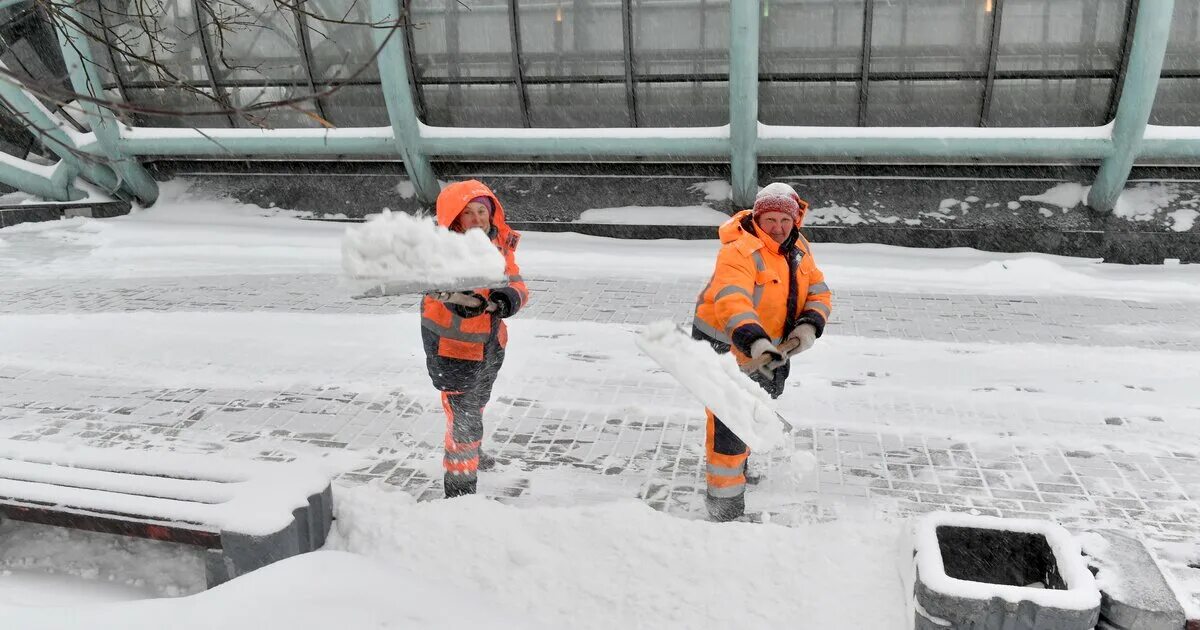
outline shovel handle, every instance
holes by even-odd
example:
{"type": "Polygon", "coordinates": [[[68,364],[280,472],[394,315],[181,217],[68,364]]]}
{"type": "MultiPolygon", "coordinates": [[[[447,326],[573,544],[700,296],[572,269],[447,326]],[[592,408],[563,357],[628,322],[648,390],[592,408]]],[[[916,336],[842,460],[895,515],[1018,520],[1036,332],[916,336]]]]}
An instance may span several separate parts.
{"type": "MultiPolygon", "coordinates": [[[[755,358],[752,358],[748,361],[740,366],[742,373],[751,374],[757,371],[771,361],[770,357],[765,354],[755,358]]],[[[795,338],[789,338],[777,347],[785,356],[800,345],[799,339],[795,338]]]]}

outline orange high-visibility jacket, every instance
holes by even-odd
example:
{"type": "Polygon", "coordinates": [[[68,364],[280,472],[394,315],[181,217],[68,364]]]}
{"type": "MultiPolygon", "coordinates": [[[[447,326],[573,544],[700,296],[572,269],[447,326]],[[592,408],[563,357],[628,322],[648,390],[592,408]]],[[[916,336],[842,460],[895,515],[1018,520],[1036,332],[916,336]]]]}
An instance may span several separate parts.
{"type": "MultiPolygon", "coordinates": [[[[449,228],[471,200],[477,197],[489,197],[493,204],[491,239],[505,258],[508,286],[492,290],[476,288],[475,292],[487,299],[493,292],[499,292],[507,301],[510,307],[505,316],[515,314],[528,300],[528,292],[515,259],[515,251],[521,235],[507,226],[502,206],[490,188],[475,179],[450,184],[441,191],[437,200],[436,211],[438,225],[449,228]]],[[[485,345],[495,337],[503,348],[507,341],[506,325],[496,314],[486,312],[478,316],[464,319],[447,308],[442,302],[426,296],[422,303],[422,327],[433,333],[436,340],[436,354],[442,357],[475,361],[483,361],[485,345]]]]}
{"type": "Polygon", "coordinates": [[[831,312],[831,293],[804,237],[797,230],[795,236],[796,261],[795,270],[795,313],[788,319],[789,265],[778,244],[753,221],[751,210],[743,210],[718,228],[722,244],[711,279],[697,299],[694,327],[711,340],[732,346],[739,363],[747,361],[750,345],[759,338],[768,338],[777,346],[791,330],[785,330],[790,318],[793,327],[803,323],[813,324],[819,337],[831,312]]]}

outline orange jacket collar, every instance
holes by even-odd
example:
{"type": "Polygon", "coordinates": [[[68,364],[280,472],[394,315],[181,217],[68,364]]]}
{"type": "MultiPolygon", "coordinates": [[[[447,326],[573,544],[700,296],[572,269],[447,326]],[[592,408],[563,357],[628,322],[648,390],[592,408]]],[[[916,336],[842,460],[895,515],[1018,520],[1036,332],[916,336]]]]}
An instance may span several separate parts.
{"type": "Polygon", "coordinates": [[[743,226],[743,222],[747,217],[752,215],[752,209],[747,209],[739,212],[719,227],[719,235],[721,243],[728,244],[742,238],[748,238],[757,241],[756,245],[771,254],[779,256],[779,244],[775,240],[765,233],[757,223],[751,220],[754,230],[748,233],[743,226]]]}

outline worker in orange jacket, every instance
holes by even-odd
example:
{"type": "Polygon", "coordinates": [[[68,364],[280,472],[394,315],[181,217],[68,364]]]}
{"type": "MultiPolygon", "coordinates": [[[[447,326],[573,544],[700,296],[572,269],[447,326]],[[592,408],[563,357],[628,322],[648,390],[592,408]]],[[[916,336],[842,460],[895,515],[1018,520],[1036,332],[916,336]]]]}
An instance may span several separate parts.
{"type": "Polygon", "coordinates": [[[527,303],[529,295],[514,257],[520,235],[506,225],[502,206],[491,189],[479,181],[469,180],[451,184],[441,191],[435,205],[438,225],[463,233],[472,229],[483,229],[505,258],[507,285],[501,288],[425,297],[422,303],[421,331],[428,371],[434,386],[439,390],[447,420],[444,459],[444,491],[447,498],[476,493],[478,470],[492,468],[494,458],[482,451],[483,413],[504,358],[507,335],[504,319],[513,315],[527,303]]]}
{"type": "MultiPolygon", "coordinates": [[[[719,228],[721,246],[711,280],[698,297],[692,337],[709,342],[719,354],[732,351],[740,365],[765,355],[770,361],[750,376],[774,398],[782,394],[791,356],[810,349],[821,335],[831,312],[831,293],[805,239],[798,230],[808,206],[789,185],[775,182],[761,190],[752,209],[739,212],[719,228]],[[795,339],[799,344],[786,355],[778,348],[787,339],[795,339]]],[[[729,521],[744,515],[748,447],[707,408],[707,482],[706,503],[710,516],[717,521],[729,521]]]]}

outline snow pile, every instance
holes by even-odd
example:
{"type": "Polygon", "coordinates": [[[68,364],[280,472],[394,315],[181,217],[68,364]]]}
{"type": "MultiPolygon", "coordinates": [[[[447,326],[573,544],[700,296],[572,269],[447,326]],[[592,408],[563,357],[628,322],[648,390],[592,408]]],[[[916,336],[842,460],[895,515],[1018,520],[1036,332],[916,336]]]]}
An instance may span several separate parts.
{"type": "Polygon", "coordinates": [[[699,193],[705,193],[705,201],[729,201],[732,197],[732,185],[726,180],[713,180],[689,185],[689,191],[699,193]]]}
{"type": "Polygon", "coordinates": [[[337,519],[326,548],[343,549],[381,560],[410,579],[453,582],[460,607],[474,608],[475,593],[489,593],[531,623],[556,628],[600,629],[621,628],[786,628],[802,618],[805,627],[898,629],[908,627],[902,613],[903,601],[893,567],[887,561],[896,525],[866,517],[790,528],[742,523],[721,524],[676,518],[630,500],[583,507],[521,509],[477,497],[420,503],[401,493],[364,486],[336,490],[337,519]]]}
{"type": "MultiPolygon", "coordinates": [[[[957,209],[965,214],[969,212],[970,204],[967,200],[959,200],[955,198],[947,198],[939,201],[939,211],[943,212],[957,209]]],[[[972,197],[977,201],[979,199],[972,197]]]]}
{"type": "Polygon", "coordinates": [[[574,223],[636,225],[684,225],[719,226],[730,218],[727,215],[707,206],[662,207],[658,206],[627,206],[627,207],[592,209],[584,211],[574,223]]]}
{"type": "Polygon", "coordinates": [[[805,224],[824,225],[836,222],[846,225],[855,225],[869,222],[862,217],[858,209],[835,205],[830,206],[811,208],[805,215],[805,224]]]}
{"type": "MultiPolygon", "coordinates": [[[[1065,210],[1087,203],[1087,197],[1091,187],[1072,182],[1063,182],[1038,195],[1024,195],[1019,197],[1020,201],[1029,201],[1056,206],[1065,210]]],[[[1012,208],[1012,201],[1008,207],[1012,208]]]]}
{"type": "Polygon", "coordinates": [[[262,630],[266,628],[286,628],[298,630],[328,630],[332,628],[404,628],[439,629],[480,628],[521,629],[542,627],[526,618],[519,618],[482,592],[464,592],[457,580],[433,581],[430,576],[390,567],[372,559],[339,551],[317,551],[283,560],[197,595],[173,599],[161,599],[64,608],[33,608],[0,604],[0,615],[7,627],[35,630],[87,629],[92,630],[159,630],[166,628],[185,630],[262,630]]]}
{"type": "MultiPolygon", "coordinates": [[[[0,523],[0,573],[13,572],[11,584],[4,584],[7,580],[0,579],[0,602],[28,604],[29,600],[11,600],[6,596],[36,572],[61,577],[71,577],[77,580],[62,580],[79,595],[87,595],[87,583],[103,582],[123,588],[109,596],[126,595],[125,599],[161,596],[173,597],[201,592],[206,588],[203,550],[196,547],[151,540],[6,520],[0,523]]],[[[51,588],[42,596],[53,596],[56,589],[51,588]]],[[[67,594],[61,592],[58,597],[67,598],[67,594]]]]}
{"type": "Polygon", "coordinates": [[[782,425],[767,394],[744,374],[740,370],[731,354],[717,355],[708,343],[692,339],[677,328],[672,322],[663,320],[647,326],[637,338],[637,346],[668,372],[709,409],[753,450],[766,451],[783,444],[785,440],[782,425]]]}
{"type": "Polygon", "coordinates": [[[451,290],[503,283],[505,264],[503,257],[482,230],[469,230],[464,234],[453,232],[426,219],[384,209],[383,213],[361,225],[347,228],[342,241],[342,263],[345,274],[355,280],[392,281],[428,287],[448,286],[451,290]]]}
{"type": "MultiPolygon", "coordinates": [[[[1167,214],[1172,220],[1171,230],[1179,232],[1185,232],[1191,230],[1197,218],[1200,217],[1200,212],[1192,209],[1181,209],[1167,214]]],[[[1,242],[0,247],[4,247],[1,242]]]]}
{"type": "Polygon", "coordinates": [[[1129,188],[1122,191],[1116,203],[1113,211],[1116,216],[1137,221],[1147,221],[1153,219],[1159,210],[1169,206],[1179,195],[1167,186],[1159,184],[1139,184],[1133,188],[1129,188]]]}

